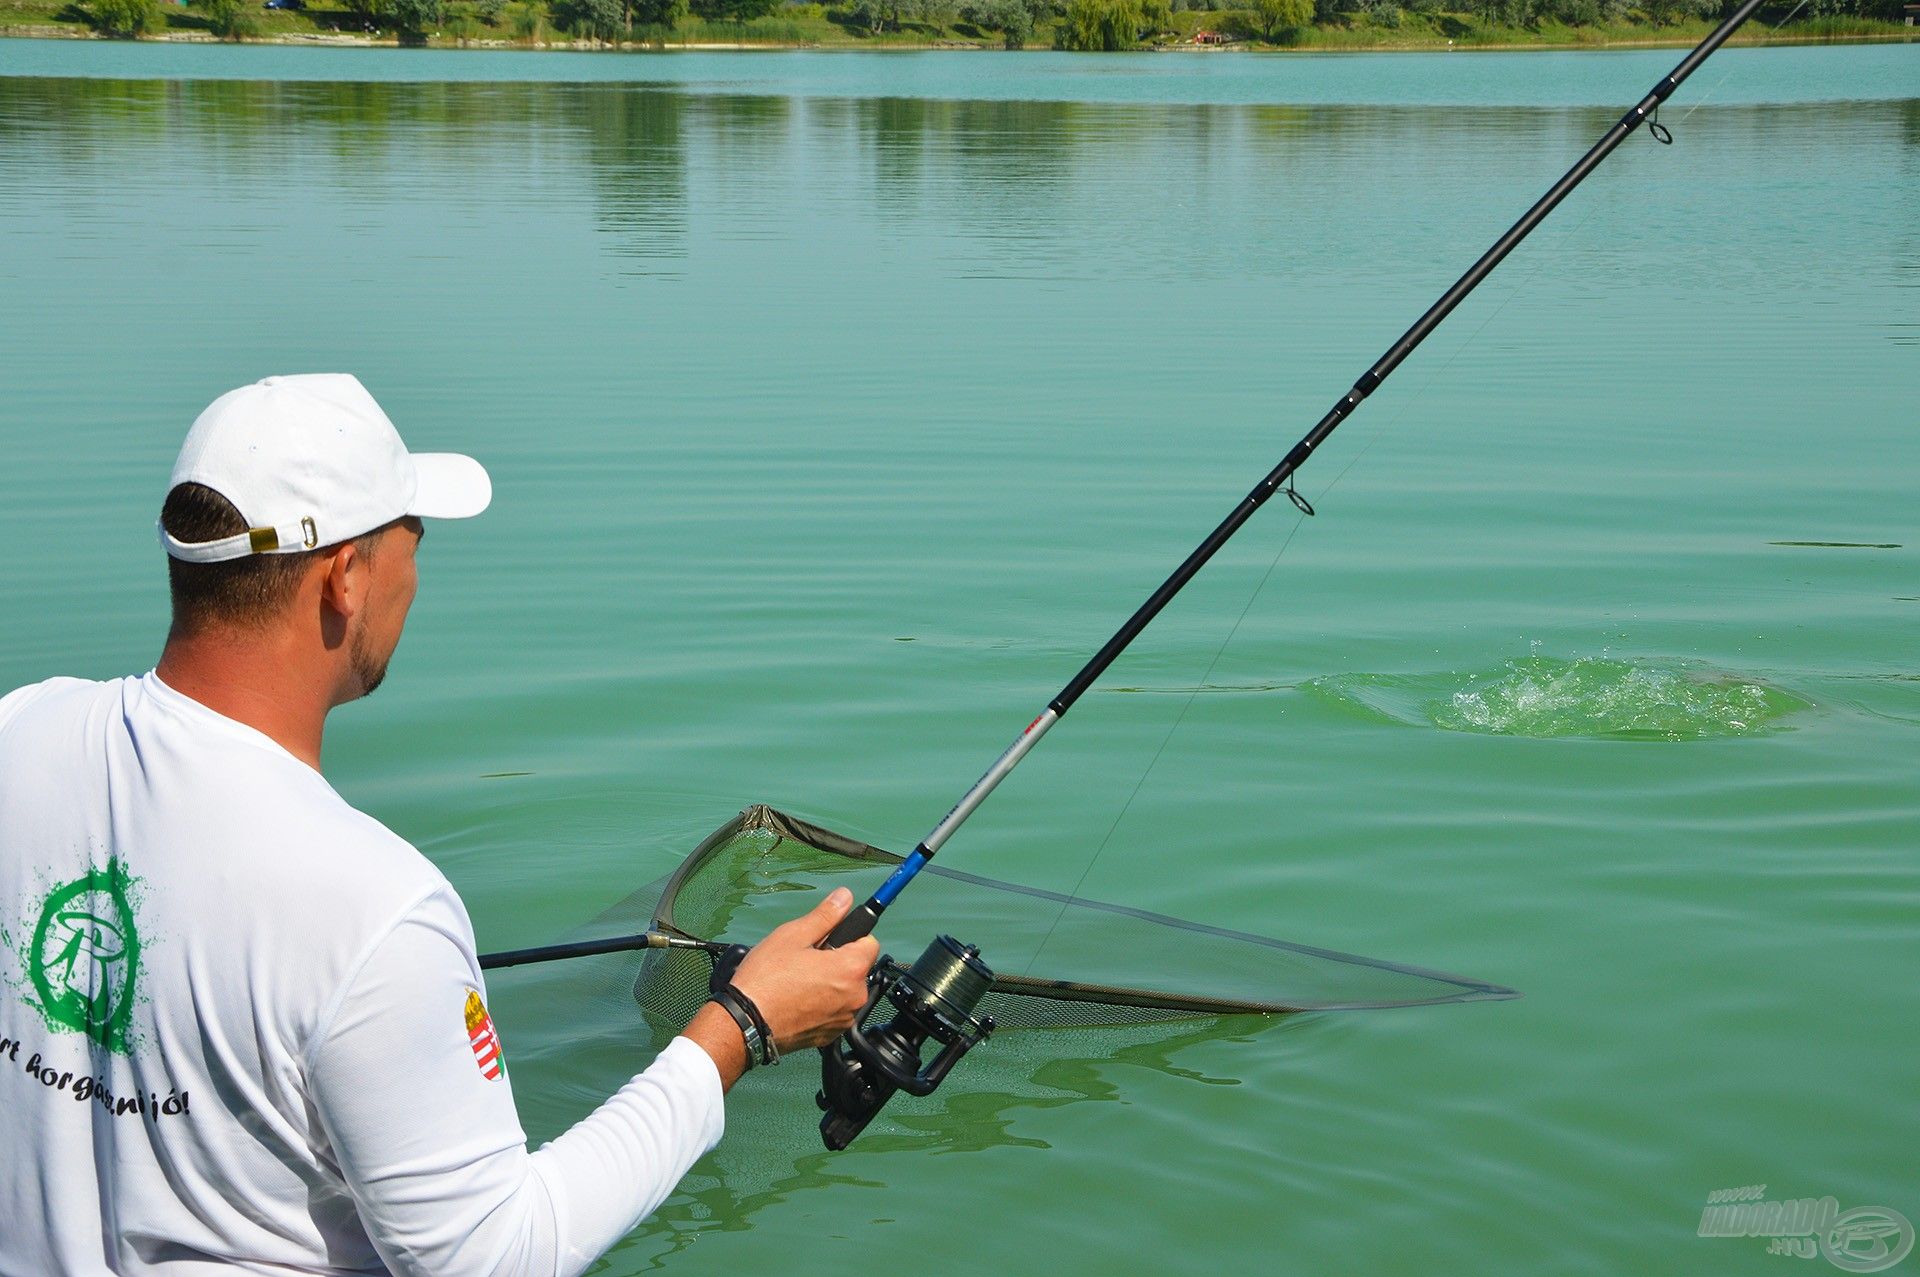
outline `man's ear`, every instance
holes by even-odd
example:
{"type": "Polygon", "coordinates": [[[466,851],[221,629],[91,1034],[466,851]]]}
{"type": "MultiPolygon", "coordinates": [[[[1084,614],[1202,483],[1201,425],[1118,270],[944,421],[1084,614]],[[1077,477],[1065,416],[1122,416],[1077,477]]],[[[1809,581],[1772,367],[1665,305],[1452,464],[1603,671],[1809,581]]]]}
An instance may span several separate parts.
{"type": "Polygon", "coordinates": [[[324,553],[320,580],[321,600],[329,609],[345,619],[350,619],[364,606],[366,597],[366,563],[355,541],[346,541],[324,553]]]}

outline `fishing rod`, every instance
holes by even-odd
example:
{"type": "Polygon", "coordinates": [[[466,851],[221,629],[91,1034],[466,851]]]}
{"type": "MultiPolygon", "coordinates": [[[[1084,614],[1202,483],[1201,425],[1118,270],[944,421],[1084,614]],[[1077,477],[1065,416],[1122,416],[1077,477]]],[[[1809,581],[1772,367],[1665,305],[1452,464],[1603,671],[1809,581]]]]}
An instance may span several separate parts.
{"type": "MultiPolygon", "coordinates": [[[[1657,122],[1659,106],[1766,1],[1744,1],[1614,125],[1387,350],[1122,625],[889,876],[869,900],[851,911],[820,945],[835,948],[870,934],[882,913],[1021,760],[1227,541],[1275,494],[1283,491],[1304,516],[1315,513],[1290,479],[1328,437],[1580,183],[1644,122],[1658,142],[1671,143],[1671,133],[1657,122]]],[[[932,1093],[963,1054],[992,1035],[994,1018],[976,1011],[995,978],[974,947],[940,935],[909,968],[884,955],[868,974],[868,998],[844,1037],[822,1050],[821,1133],[828,1149],[846,1148],[898,1090],[920,1097],[932,1093]],[[925,1058],[929,1042],[937,1046],[932,1059],[925,1058]]],[[[484,969],[633,949],[698,948],[714,959],[710,988],[719,990],[746,949],[655,932],[484,956],[479,962],[484,969]]]]}
{"type": "Polygon", "coordinates": [[[1671,143],[1671,133],[1658,122],[1658,107],[1712,54],[1759,9],[1764,0],[1745,0],[1615,124],[1384,353],[1148,598],[1046,706],[881,885],[869,900],[850,912],[822,943],[822,947],[835,948],[870,934],[883,912],[969,817],[1093,683],[1249,518],[1277,492],[1284,492],[1304,516],[1314,514],[1311,504],[1293,488],[1290,479],[1318,447],[1589,174],[1644,122],[1658,142],[1671,143]]]}

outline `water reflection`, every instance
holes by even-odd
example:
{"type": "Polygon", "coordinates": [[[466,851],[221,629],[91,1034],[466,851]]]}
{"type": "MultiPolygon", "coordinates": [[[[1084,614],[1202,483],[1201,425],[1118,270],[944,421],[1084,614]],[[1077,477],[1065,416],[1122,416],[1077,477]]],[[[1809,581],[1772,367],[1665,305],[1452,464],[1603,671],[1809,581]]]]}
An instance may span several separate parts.
{"type": "MultiPolygon", "coordinates": [[[[1900,248],[1892,257],[1895,286],[1910,289],[1920,289],[1920,234],[1911,218],[1900,225],[1900,248]]],[[[1906,149],[1903,153],[1903,163],[1912,179],[1920,180],[1920,97],[1899,104],[1906,149]]],[[[1920,345],[1920,314],[1888,325],[1888,339],[1896,345],[1920,345]]]]}
{"type": "Polygon", "coordinates": [[[1182,1053],[1207,1042],[1244,1041],[1306,1022],[1299,1018],[1219,1017],[1150,1026],[1005,1032],[968,1057],[949,1084],[927,1100],[899,1097],[847,1153],[826,1153],[816,1131],[819,1113],[810,1096],[820,1080],[812,1054],[746,1080],[729,1098],[728,1134],[718,1149],[696,1165],[669,1200],[615,1251],[629,1260],[645,1255],[658,1268],[709,1232],[750,1230],[755,1214],[795,1196],[840,1184],[882,1188],[885,1165],[899,1154],[969,1153],[1004,1147],[1049,1148],[1047,1141],[1020,1129],[1023,1119],[1037,1112],[1081,1104],[1123,1101],[1119,1075],[1133,1069],[1169,1074],[1198,1085],[1237,1086],[1240,1079],[1201,1072],[1181,1062],[1182,1053]]]}
{"type": "MultiPolygon", "coordinates": [[[[1387,234],[1413,257],[1463,252],[1457,209],[1491,188],[1529,194],[1613,118],[1609,110],[1173,105],[1150,107],[1040,101],[957,101],[910,98],[810,99],[583,84],[69,80],[0,79],[0,164],[50,165],[65,175],[55,190],[0,194],[26,208],[97,194],[101,183],[179,193],[181,174],[218,207],[313,189],[369,206],[452,206],[491,220],[584,203],[612,273],[678,273],[698,243],[793,239],[824,219],[831,229],[872,223],[867,234],[919,238],[960,277],[1233,278],[1257,270],[1284,277],[1313,258],[1342,260],[1364,275],[1387,234]],[[1331,205],[1351,211],[1305,246],[1293,229],[1331,205]],[[1233,253],[1185,254],[1167,248],[1189,242],[1239,245],[1233,253]]],[[[1909,156],[1920,128],[1920,104],[1904,102],[1706,111],[1687,120],[1697,149],[1684,184],[1655,168],[1664,207],[1675,217],[1707,216],[1716,205],[1715,175],[1732,154],[1786,146],[1789,161],[1817,172],[1826,138],[1909,156]]],[[[1610,189],[1628,190],[1635,155],[1610,189]]],[[[1730,268],[1700,254],[1701,272],[1730,268]]]]}
{"type": "MultiPolygon", "coordinates": [[[[841,1184],[882,1188],[887,1165],[900,1154],[975,1153],[1005,1147],[1049,1148],[1026,1119],[1037,1113],[1081,1104],[1126,1102],[1128,1074],[1157,1074],[1199,1086],[1236,1087],[1242,1079],[1199,1067],[1186,1056],[1195,1047],[1306,1029],[1315,1021],[1307,1016],[1187,1016],[1145,1023],[1004,1028],[967,1057],[950,1081],[929,1098],[896,1097],[847,1153],[829,1153],[820,1145],[814,1096],[821,1076],[811,1051],[749,1076],[728,1097],[728,1133],[719,1148],[698,1163],[667,1202],[619,1248],[628,1261],[645,1256],[656,1266],[710,1232],[748,1230],[759,1212],[802,1194],[841,1184]]],[[[704,998],[706,961],[679,952],[596,956],[496,973],[492,990],[501,1021],[530,1031],[516,1043],[523,1079],[537,1070],[542,1104],[559,1097],[584,1109],[620,1083],[633,1060],[649,1058],[677,1034],[689,1007],[704,998]]],[[[741,914],[772,899],[767,914],[782,919],[808,907],[814,874],[795,875],[792,865],[818,863],[798,843],[780,842],[784,854],[711,873],[682,897],[673,918],[697,931],[753,936],[765,929],[741,914]]],[[[650,925],[665,879],[641,887],[570,936],[577,939],[629,933],[650,925]]],[[[1184,947],[1176,966],[1192,961],[1184,947]]],[[[1113,1017],[1134,1013],[1112,1006],[1113,1017]]]]}
{"type": "Polygon", "coordinates": [[[566,113],[577,123],[585,144],[586,172],[594,188],[598,223],[614,253],[644,261],[669,261],[682,256],[687,222],[686,130],[688,99],[679,94],[624,90],[592,91],[570,86],[564,96],[566,113]]]}

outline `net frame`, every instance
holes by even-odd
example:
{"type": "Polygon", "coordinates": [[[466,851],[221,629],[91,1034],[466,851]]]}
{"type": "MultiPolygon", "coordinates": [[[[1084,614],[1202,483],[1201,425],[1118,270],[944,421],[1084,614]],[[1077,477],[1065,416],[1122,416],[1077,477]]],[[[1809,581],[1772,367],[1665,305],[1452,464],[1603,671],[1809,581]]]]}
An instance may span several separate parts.
{"type": "MultiPolygon", "coordinates": [[[[1092,910],[1217,939],[1282,950],[1295,955],[1373,969],[1435,983],[1448,990],[1424,997],[1399,999],[1288,1001],[1213,997],[1182,992],[1023,975],[996,975],[988,995],[1031,1005],[1030,999],[1060,1004],[1058,1020],[1099,1023],[1098,1007],[1125,1008],[1121,1018],[1140,1020],[1202,1015],[1272,1014],[1504,1000],[1521,996],[1512,988],[1416,966],[1376,959],[1189,921],[1144,910],[1016,884],[929,864],[923,872],[963,883],[1079,909],[1092,910]]],[[[902,862],[901,856],[762,804],[752,804],[707,836],[665,880],[653,910],[652,929],[691,939],[716,940],[681,925],[674,908],[683,889],[706,865],[743,835],[766,832],[828,854],[889,868],[902,862]]],[[[1030,1015],[1017,1018],[1038,1025],[1057,1017],[1030,1015]]],[[[645,1001],[640,984],[635,997],[645,1001]]]]}

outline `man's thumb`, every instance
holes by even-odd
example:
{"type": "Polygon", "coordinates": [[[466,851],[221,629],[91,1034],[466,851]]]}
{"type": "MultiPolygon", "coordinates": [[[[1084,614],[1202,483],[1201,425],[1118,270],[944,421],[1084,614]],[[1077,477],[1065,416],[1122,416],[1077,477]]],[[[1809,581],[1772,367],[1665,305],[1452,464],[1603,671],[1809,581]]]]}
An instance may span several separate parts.
{"type": "Polygon", "coordinates": [[[850,890],[843,886],[834,889],[801,920],[805,925],[805,930],[813,943],[826,937],[853,906],[853,896],[850,890]]]}

